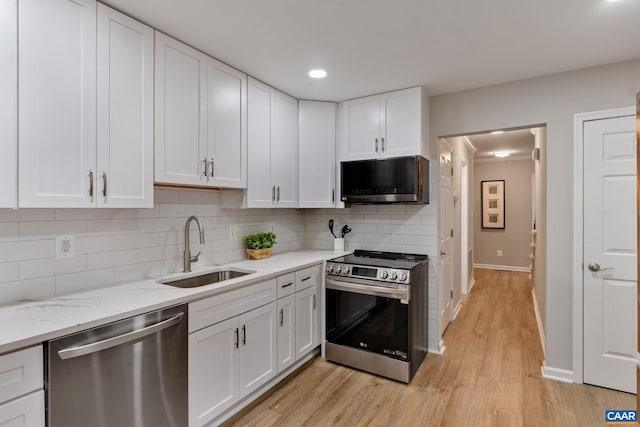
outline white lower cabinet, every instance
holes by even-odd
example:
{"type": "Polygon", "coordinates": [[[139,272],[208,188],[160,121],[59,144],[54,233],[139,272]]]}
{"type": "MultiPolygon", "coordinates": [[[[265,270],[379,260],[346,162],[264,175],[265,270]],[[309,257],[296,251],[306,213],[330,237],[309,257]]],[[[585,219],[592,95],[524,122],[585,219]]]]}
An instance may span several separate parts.
{"type": "Polygon", "coordinates": [[[290,295],[278,300],[278,328],[277,332],[278,336],[278,373],[292,365],[296,360],[295,337],[295,295],[290,295]]]}
{"type": "Polygon", "coordinates": [[[318,321],[318,310],[317,312],[318,303],[317,286],[312,286],[295,294],[295,320],[296,326],[295,331],[295,345],[296,357],[302,357],[314,348],[319,344],[318,321]]]}
{"type": "Polygon", "coordinates": [[[0,356],[0,427],[45,427],[44,395],[43,386],[43,350],[41,345],[29,348],[0,356]]]}
{"type": "Polygon", "coordinates": [[[242,404],[264,392],[296,367],[295,363],[300,361],[319,345],[319,292],[321,288],[322,265],[315,265],[262,282],[193,302],[189,304],[189,426],[200,426],[218,423],[232,414],[235,407],[240,408],[242,404]]]}
{"type": "Polygon", "coordinates": [[[0,405],[0,427],[45,427],[44,412],[44,393],[42,390],[0,405]]]}
{"type": "Polygon", "coordinates": [[[277,372],[276,355],[276,302],[266,305],[193,333],[189,337],[189,410],[190,426],[198,426],[205,425],[241,399],[274,377],[277,372]]]}

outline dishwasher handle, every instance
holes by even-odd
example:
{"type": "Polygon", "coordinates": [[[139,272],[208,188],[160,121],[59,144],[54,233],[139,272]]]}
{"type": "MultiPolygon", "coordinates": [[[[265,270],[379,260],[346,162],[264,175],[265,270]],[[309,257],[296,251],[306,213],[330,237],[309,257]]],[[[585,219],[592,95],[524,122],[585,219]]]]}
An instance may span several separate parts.
{"type": "Polygon", "coordinates": [[[153,334],[168,328],[178,323],[182,320],[184,313],[180,313],[170,318],[165,320],[137,330],[96,342],[76,347],[69,348],[57,351],[61,359],[69,359],[93,353],[136,340],[140,338],[153,334]]]}

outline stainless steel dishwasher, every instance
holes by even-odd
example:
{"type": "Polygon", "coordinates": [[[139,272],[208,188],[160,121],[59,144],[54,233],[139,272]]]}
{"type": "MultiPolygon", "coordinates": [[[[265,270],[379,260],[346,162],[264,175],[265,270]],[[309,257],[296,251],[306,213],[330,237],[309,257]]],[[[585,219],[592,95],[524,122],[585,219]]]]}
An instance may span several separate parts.
{"type": "Polygon", "coordinates": [[[47,427],[184,427],[188,425],[188,410],[187,355],[188,349],[187,304],[140,315],[50,341],[47,350],[47,427]]]}

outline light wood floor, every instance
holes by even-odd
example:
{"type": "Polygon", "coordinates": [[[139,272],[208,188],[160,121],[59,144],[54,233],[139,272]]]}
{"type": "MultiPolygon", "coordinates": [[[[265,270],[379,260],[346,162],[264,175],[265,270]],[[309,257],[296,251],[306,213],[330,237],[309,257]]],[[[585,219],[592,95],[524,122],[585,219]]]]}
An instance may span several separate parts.
{"type": "Polygon", "coordinates": [[[406,385],[324,361],[318,357],[288,379],[265,399],[242,412],[226,424],[240,426],[508,426],[604,426],[604,409],[635,409],[635,395],[584,385],[568,384],[542,379],[540,369],[543,357],[526,273],[519,273],[490,270],[475,270],[476,285],[465,299],[464,305],[455,321],[451,323],[444,335],[446,351],[443,356],[429,354],[411,383],[406,385]]]}

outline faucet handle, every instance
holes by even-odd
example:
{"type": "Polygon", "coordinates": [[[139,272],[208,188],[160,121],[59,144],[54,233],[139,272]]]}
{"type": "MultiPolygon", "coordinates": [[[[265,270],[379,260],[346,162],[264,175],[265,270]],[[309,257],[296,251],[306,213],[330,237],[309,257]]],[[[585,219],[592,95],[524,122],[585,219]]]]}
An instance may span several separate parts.
{"type": "Polygon", "coordinates": [[[198,259],[201,254],[201,252],[198,252],[195,256],[191,256],[190,259],[191,262],[198,262],[198,259]]]}

